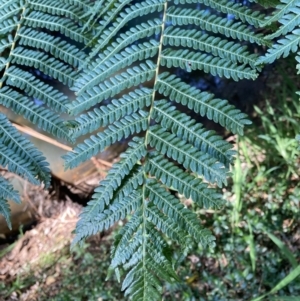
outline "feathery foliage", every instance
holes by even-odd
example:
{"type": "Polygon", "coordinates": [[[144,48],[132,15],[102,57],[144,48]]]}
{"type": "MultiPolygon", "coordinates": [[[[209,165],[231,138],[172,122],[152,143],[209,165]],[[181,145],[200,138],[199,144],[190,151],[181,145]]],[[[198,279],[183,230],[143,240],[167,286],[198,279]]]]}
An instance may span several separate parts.
{"type": "MultiPolygon", "coordinates": [[[[180,202],[178,193],[193,200],[195,205],[201,208],[220,208],[224,202],[216,186],[222,187],[226,182],[235,153],[231,144],[225,141],[213,131],[208,130],[197,120],[181,112],[185,106],[197,115],[210,119],[234,133],[243,134],[243,127],[250,123],[245,115],[225,100],[217,98],[211,93],[202,91],[182,81],[173,71],[178,67],[187,72],[197,70],[235,80],[256,78],[260,69],[257,64],[258,56],[244,42],[265,45],[269,42],[254,30],[264,19],[264,15],[230,1],[168,1],[162,0],[126,1],[116,0],[108,10],[109,1],[95,1],[93,16],[99,16],[97,32],[93,39],[91,52],[72,88],[78,98],[66,106],[72,115],[82,114],[74,120],[69,122],[70,136],[74,138],[88,134],[92,135],[65,156],[66,166],[71,168],[90,158],[117,141],[129,139],[129,147],[109,172],[106,178],[96,190],[92,199],[84,209],[77,225],[74,243],[81,242],[84,238],[110,227],[118,221],[130,216],[127,223],[120,231],[113,247],[111,268],[120,276],[123,268],[126,272],[122,288],[132,300],[160,300],[161,281],[174,281],[178,280],[173,268],[172,259],[166,240],[167,236],[185,248],[192,239],[205,246],[214,246],[214,239],[209,230],[203,228],[195,213],[180,202]],[[240,21],[228,20],[227,14],[234,14],[240,21]],[[195,3],[194,8],[185,8],[190,3],[195,3]]],[[[92,17],[84,29],[96,24],[92,17]]]]}
{"type": "MultiPolygon", "coordinates": [[[[299,1],[269,0],[251,1],[276,8],[270,17],[234,1],[222,0],[124,0],[62,0],[4,0],[0,5],[0,103],[56,137],[71,141],[83,135],[90,136],[64,156],[67,168],[73,168],[118,141],[129,140],[128,148],[101,183],[81,215],[77,225],[74,243],[80,242],[87,237],[110,227],[115,223],[126,218],[127,222],[116,237],[112,252],[111,268],[119,278],[124,275],[122,288],[132,300],[160,300],[162,281],[178,281],[167,239],[175,240],[184,250],[192,239],[204,246],[214,246],[214,238],[208,229],[204,229],[195,212],[180,202],[179,194],[191,199],[199,208],[221,208],[223,201],[217,187],[222,187],[226,182],[235,153],[231,144],[199,123],[198,117],[206,117],[235,134],[242,135],[244,126],[250,123],[246,115],[224,100],[184,82],[176,73],[177,67],[187,73],[199,70],[205,73],[235,80],[256,79],[263,63],[268,63],[297,50],[299,45],[298,22],[299,1]],[[69,87],[77,96],[72,102],[58,89],[51,84],[55,80],[69,87]],[[273,26],[277,22],[281,24],[277,31],[266,38],[255,29],[273,26]],[[271,47],[265,57],[259,57],[249,43],[271,47]],[[62,112],[77,116],[75,120],[65,122],[61,117],[62,112]],[[183,112],[184,108],[193,111],[191,117],[183,112]],[[272,39],[284,37],[272,45],[272,39]]],[[[37,184],[42,182],[49,185],[49,170],[41,154],[19,134],[4,116],[0,115],[0,143],[1,165],[37,184]]],[[[20,200],[9,183],[0,178],[0,211],[8,221],[9,211],[6,199],[20,200]]]]}
{"type": "MultiPolygon", "coordinates": [[[[86,56],[84,52],[79,49],[89,41],[89,34],[83,34],[81,28],[84,21],[82,17],[90,8],[91,4],[89,0],[73,1],[66,0],[60,1],[34,0],[2,0],[0,6],[0,105],[4,106],[27,119],[43,130],[65,140],[72,141],[70,137],[61,114],[67,112],[68,97],[61,92],[54,80],[70,87],[73,85],[78,72],[77,68],[84,63],[86,56]]],[[[50,183],[50,171],[44,157],[26,138],[19,134],[14,127],[3,114],[0,114],[0,165],[23,177],[32,183],[38,185],[43,182],[47,188],[50,183]]],[[[0,211],[8,221],[9,215],[9,210],[6,199],[21,201],[6,179],[0,178],[0,211]]]]}
{"type": "Polygon", "coordinates": [[[266,37],[268,39],[272,40],[276,40],[272,47],[268,51],[265,56],[261,57],[258,61],[258,64],[267,63],[273,63],[277,59],[281,57],[287,57],[291,52],[293,53],[297,52],[299,47],[300,41],[300,32],[299,28],[300,22],[300,5],[299,1],[295,0],[280,0],[280,3],[276,7],[274,13],[261,23],[261,27],[268,25],[276,24],[277,22],[281,25],[276,31],[266,37]]]}

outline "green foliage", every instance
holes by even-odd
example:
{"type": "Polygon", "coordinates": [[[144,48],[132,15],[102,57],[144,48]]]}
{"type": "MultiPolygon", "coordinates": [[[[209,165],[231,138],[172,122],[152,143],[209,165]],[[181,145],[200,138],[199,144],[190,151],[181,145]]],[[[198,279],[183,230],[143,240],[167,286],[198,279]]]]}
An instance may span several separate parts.
{"type": "Polygon", "coordinates": [[[268,50],[267,54],[259,59],[258,64],[265,63],[273,63],[277,59],[281,57],[287,57],[291,52],[294,53],[298,51],[300,40],[300,32],[298,28],[300,21],[300,5],[299,1],[295,0],[281,0],[281,3],[276,6],[277,10],[269,17],[264,21],[260,24],[263,28],[267,25],[270,25],[275,22],[279,22],[280,26],[274,33],[266,37],[267,39],[281,38],[274,43],[272,47],[268,50]]]}
{"type": "MultiPolygon", "coordinates": [[[[79,42],[83,44],[87,43],[90,35],[82,34],[80,24],[84,21],[82,17],[89,8],[89,1],[47,1],[43,0],[37,1],[5,0],[0,3],[0,37],[1,41],[0,52],[1,56],[0,63],[0,105],[4,106],[35,124],[41,129],[60,138],[71,141],[68,130],[61,115],[67,111],[68,97],[61,92],[55,85],[55,81],[48,81],[54,79],[68,86],[72,86],[77,75],[76,68],[83,63],[86,57],[85,53],[78,48],[75,43],[79,42]]],[[[11,123],[1,113],[0,118],[0,165],[37,185],[44,183],[47,188],[50,183],[50,171],[44,157],[27,139],[18,133],[11,123]]],[[[0,203],[1,207],[0,212],[8,219],[9,209],[5,199],[21,201],[8,182],[1,177],[0,203]]]]}
{"type": "MultiPolygon", "coordinates": [[[[171,282],[178,280],[167,239],[177,241],[183,249],[193,240],[205,247],[215,245],[212,233],[205,229],[195,213],[180,202],[178,192],[190,197],[200,208],[220,208],[223,202],[216,187],[225,185],[235,153],[231,145],[213,132],[207,130],[195,119],[181,112],[188,109],[219,124],[234,133],[243,134],[244,126],[251,123],[244,114],[226,101],[216,98],[213,94],[200,91],[173,74],[176,67],[188,73],[196,70],[237,81],[243,79],[256,79],[263,63],[269,63],[298,49],[298,1],[263,1],[263,5],[277,5],[274,13],[269,17],[244,5],[226,0],[147,0],[138,2],[129,0],[91,1],[29,1],[7,0],[0,7],[1,60],[0,103],[57,137],[72,141],[85,134],[93,134],[64,156],[68,169],[77,166],[116,142],[126,139],[130,140],[128,149],[96,190],[94,195],[82,213],[76,228],[75,243],[112,226],[116,222],[128,218],[127,224],[121,229],[113,247],[111,268],[115,270],[118,277],[126,271],[122,288],[132,300],[159,300],[161,293],[161,280],[171,282]],[[71,102],[56,88],[44,81],[48,77],[56,79],[73,90],[77,98],[71,102]],[[277,21],[283,25],[274,33],[266,38],[255,30],[273,25],[277,21]],[[266,56],[259,58],[255,50],[244,41],[259,45],[271,45],[266,56]],[[78,115],[76,119],[68,122],[60,118],[62,113],[78,115]],[[285,37],[272,46],[271,40],[279,36],[285,37]],[[232,15],[238,20],[228,20],[227,15],[232,15]],[[43,105],[35,105],[34,99],[40,100],[43,105]]],[[[32,162],[18,149],[23,140],[19,137],[14,150],[7,141],[0,145],[1,160],[0,164],[36,183],[49,181],[45,164],[39,153],[34,153],[37,161],[32,162]]],[[[8,216],[7,205],[3,202],[3,213],[8,216]]]]}
{"type": "Polygon", "coordinates": [[[112,267],[120,278],[124,268],[126,272],[122,288],[133,300],[159,300],[161,292],[160,280],[172,282],[177,280],[167,242],[168,237],[186,247],[192,239],[204,245],[214,246],[214,239],[209,230],[203,228],[195,213],[184,206],[176,196],[178,191],[189,197],[201,208],[220,208],[223,202],[217,190],[206,182],[222,187],[226,182],[235,152],[230,145],[214,132],[207,130],[196,120],[181,112],[186,107],[236,133],[242,134],[244,126],[250,123],[244,114],[224,100],[216,98],[213,94],[202,91],[186,83],[171,73],[177,67],[189,72],[196,70],[237,80],[256,78],[259,70],[256,66],[258,56],[239,42],[248,41],[259,44],[265,44],[263,36],[250,29],[249,24],[257,26],[264,16],[245,7],[226,1],[216,1],[204,2],[217,12],[235,14],[240,20],[236,26],[223,15],[219,16],[205,12],[206,6],[201,6],[201,10],[191,10],[187,12],[182,3],[162,1],[148,0],[126,6],[131,1],[116,1],[110,10],[96,2],[94,9],[98,9],[100,27],[93,40],[94,45],[89,57],[73,87],[77,98],[67,108],[71,114],[84,113],[69,123],[70,133],[74,138],[89,133],[94,133],[65,156],[66,167],[74,167],[117,141],[143,133],[144,138],[132,138],[128,149],[97,189],[92,199],[84,209],[76,228],[74,244],[91,235],[108,228],[118,221],[131,216],[117,237],[112,252],[112,267]],[[205,27],[207,34],[199,35],[199,27],[205,27]],[[185,22],[195,25],[195,29],[188,29],[185,22]],[[147,15],[149,19],[144,24],[139,21],[147,15]],[[101,104],[111,97],[118,97],[107,103],[101,104]],[[101,103],[100,108],[90,108],[101,103]],[[107,128],[97,134],[101,127],[107,128]],[[119,33],[124,27],[125,33],[119,33]],[[202,16],[205,21],[198,21],[202,16]],[[146,83],[148,88],[141,88],[146,83]]]}

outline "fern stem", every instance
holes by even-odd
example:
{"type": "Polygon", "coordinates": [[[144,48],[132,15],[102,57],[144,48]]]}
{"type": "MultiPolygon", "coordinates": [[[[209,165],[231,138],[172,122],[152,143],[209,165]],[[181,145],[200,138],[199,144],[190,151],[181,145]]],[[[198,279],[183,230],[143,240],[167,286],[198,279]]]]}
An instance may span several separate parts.
{"type": "MultiPolygon", "coordinates": [[[[23,6],[20,18],[20,21],[17,27],[16,31],[12,44],[9,55],[8,56],[9,58],[12,57],[12,53],[14,50],[16,46],[16,43],[19,31],[20,31],[22,21],[24,20],[24,17],[27,6],[27,1],[25,1],[24,8],[23,6]]],[[[3,74],[2,79],[0,82],[0,89],[1,89],[5,80],[7,70],[9,69],[10,65],[10,59],[6,64],[5,70],[4,70],[3,74]]]]}
{"type": "MultiPolygon", "coordinates": [[[[161,33],[160,38],[158,52],[157,65],[155,74],[155,78],[153,88],[152,100],[149,112],[148,123],[148,128],[150,127],[151,117],[152,112],[154,108],[154,105],[156,93],[155,87],[158,80],[158,78],[160,67],[161,56],[163,44],[164,34],[165,26],[167,15],[168,1],[166,0],[164,4],[163,16],[162,23],[161,33]]],[[[150,131],[147,131],[145,137],[145,146],[147,149],[148,141],[148,132],[150,131]]]]}
{"type": "MultiPolygon", "coordinates": [[[[162,23],[160,39],[158,52],[157,65],[155,75],[155,79],[153,87],[153,91],[150,109],[149,111],[148,122],[148,129],[149,129],[151,121],[151,115],[154,108],[155,97],[156,95],[155,85],[156,85],[159,73],[160,62],[163,43],[163,38],[164,34],[167,11],[168,4],[167,0],[166,0],[164,6],[163,16],[162,23]]],[[[143,236],[143,249],[142,254],[144,270],[144,278],[145,280],[146,274],[145,276],[146,268],[146,250],[147,234],[146,223],[147,219],[146,214],[146,190],[145,192],[146,184],[145,186],[148,176],[144,169],[143,175],[144,174],[145,183],[142,188],[143,192],[143,201],[142,205],[143,223],[142,228],[144,229],[142,230],[143,236]]],[[[149,130],[146,131],[145,140],[145,147],[147,150],[148,140],[148,136],[149,130]]],[[[146,288],[144,287],[144,292],[146,292],[146,288]]],[[[146,284],[144,280],[144,286],[146,284]]]]}

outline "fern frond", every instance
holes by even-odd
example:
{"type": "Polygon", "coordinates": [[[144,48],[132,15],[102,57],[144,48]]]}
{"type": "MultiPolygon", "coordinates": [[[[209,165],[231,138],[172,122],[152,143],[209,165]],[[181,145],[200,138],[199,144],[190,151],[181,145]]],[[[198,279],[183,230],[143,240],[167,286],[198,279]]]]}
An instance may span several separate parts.
{"type": "Polygon", "coordinates": [[[237,39],[241,41],[249,41],[252,43],[256,43],[259,45],[264,45],[268,43],[264,38],[262,34],[257,34],[252,32],[250,28],[245,24],[241,22],[236,22],[232,20],[218,16],[204,10],[195,10],[191,9],[174,7],[170,7],[167,12],[167,21],[172,22],[173,25],[187,25],[191,24],[199,26],[203,30],[209,31],[214,33],[218,33],[224,35],[229,38],[237,39]]]}
{"type": "Polygon", "coordinates": [[[268,36],[267,37],[267,38],[272,39],[278,37],[282,35],[286,35],[287,33],[291,32],[300,25],[300,3],[296,3],[286,14],[285,13],[279,21],[282,24],[278,30],[272,34],[268,36]]]}
{"type": "Polygon", "coordinates": [[[102,33],[104,29],[106,29],[111,22],[114,21],[122,9],[127,6],[130,2],[130,0],[118,0],[116,1],[110,0],[110,3],[106,3],[105,7],[102,5],[102,1],[97,1],[95,5],[94,10],[100,12],[100,16],[102,16],[102,20],[100,22],[100,28],[98,29],[98,33],[96,37],[99,37],[102,33]]]}
{"type": "Polygon", "coordinates": [[[266,37],[269,39],[272,39],[280,37],[279,40],[274,43],[272,47],[268,49],[268,51],[266,55],[259,58],[257,64],[268,64],[272,63],[277,59],[281,57],[286,57],[292,52],[294,53],[298,51],[300,42],[300,32],[299,28],[300,22],[300,3],[294,0],[290,1],[286,0],[281,0],[281,4],[277,5],[276,10],[273,16],[266,20],[267,21],[261,25],[264,26],[272,22],[277,21],[282,25],[272,34],[266,37]]]}
{"type": "Polygon", "coordinates": [[[158,277],[170,282],[175,277],[173,272],[172,274],[172,267],[168,260],[164,254],[164,250],[167,246],[160,237],[156,235],[150,223],[147,223],[143,225],[143,231],[138,232],[142,247],[139,247],[132,256],[128,263],[130,270],[124,280],[122,287],[125,291],[125,295],[130,295],[132,300],[136,301],[139,300],[145,300],[149,301],[160,299],[161,290],[158,277]]]}
{"type": "Polygon", "coordinates": [[[152,126],[148,132],[148,138],[149,144],[163,154],[181,164],[186,168],[191,170],[199,175],[203,175],[207,181],[218,184],[218,186],[222,187],[222,183],[227,184],[228,169],[226,169],[224,165],[209,155],[198,150],[190,144],[178,138],[174,135],[167,132],[163,129],[157,126],[152,126]]]}
{"type": "Polygon", "coordinates": [[[105,11],[106,7],[108,9],[111,4],[112,6],[112,1],[104,6],[103,4],[103,0],[96,0],[94,4],[83,16],[83,18],[86,17],[90,18],[85,22],[85,23],[82,29],[82,33],[83,32],[88,28],[91,28],[97,21],[96,14],[98,17],[98,18],[102,16],[102,15],[105,11]]]}
{"type": "Polygon", "coordinates": [[[18,23],[18,22],[17,18],[13,17],[12,18],[4,20],[1,21],[0,26],[0,35],[5,35],[9,33],[17,27],[18,23]]]}
{"type": "Polygon", "coordinates": [[[145,168],[151,175],[156,177],[157,180],[162,182],[163,184],[176,190],[187,198],[191,198],[199,207],[219,209],[223,204],[222,196],[213,189],[208,187],[208,185],[204,183],[198,178],[195,177],[188,173],[184,173],[180,168],[157,153],[152,153],[149,159],[145,168]]]}
{"type": "Polygon", "coordinates": [[[9,229],[13,229],[12,228],[10,217],[10,208],[7,200],[11,200],[20,205],[21,201],[18,193],[8,181],[9,180],[3,179],[5,178],[0,177],[0,214],[4,216],[5,219],[9,229]]]}
{"type": "Polygon", "coordinates": [[[148,59],[156,55],[158,50],[158,42],[151,40],[142,44],[137,45],[133,45],[127,48],[123,51],[117,54],[109,59],[104,61],[101,65],[96,68],[94,68],[92,72],[88,72],[86,78],[82,77],[82,80],[78,84],[75,90],[78,96],[84,91],[91,87],[96,85],[115,74],[120,70],[128,66],[132,65],[134,61],[148,59]]]}
{"type": "Polygon", "coordinates": [[[20,69],[15,67],[10,67],[6,72],[7,80],[7,84],[18,88],[25,91],[28,96],[34,97],[44,102],[51,108],[59,112],[66,112],[67,110],[66,106],[67,102],[67,97],[63,94],[57,90],[35,78],[33,75],[20,69]]]}
{"type": "MultiPolygon", "coordinates": [[[[119,30],[123,27],[131,20],[137,17],[141,17],[141,16],[150,14],[151,13],[158,12],[162,10],[164,6],[164,0],[145,0],[145,1],[132,5],[124,10],[124,12],[121,12],[120,15],[108,30],[104,30],[99,32],[97,36],[101,37],[91,53],[90,57],[92,57],[98,54],[102,48],[108,44],[111,38],[113,38],[119,30]]],[[[104,25],[104,20],[100,25],[104,25]]],[[[105,27],[102,28],[105,29],[105,27]]]]}
{"type": "Polygon", "coordinates": [[[27,2],[34,11],[39,11],[47,13],[53,15],[61,16],[80,22],[83,17],[85,11],[80,8],[85,7],[86,9],[90,6],[86,0],[87,4],[80,4],[79,0],[74,2],[78,2],[76,3],[72,3],[73,1],[64,1],[52,0],[49,4],[49,0],[30,1],[30,0],[27,2]]]}
{"type": "Polygon", "coordinates": [[[75,46],[69,44],[60,38],[52,36],[48,34],[31,29],[26,29],[24,30],[20,30],[19,35],[20,39],[19,41],[20,45],[31,47],[43,50],[50,53],[55,57],[73,66],[73,67],[77,67],[84,64],[84,62],[86,55],[75,46]]]}
{"type": "Polygon", "coordinates": [[[156,66],[150,61],[146,61],[146,64],[142,63],[139,65],[127,70],[124,72],[109,79],[109,81],[105,81],[98,86],[96,86],[81,95],[69,105],[69,112],[72,114],[77,114],[87,109],[100,102],[104,99],[111,97],[126,89],[133,87],[150,80],[155,76],[156,66]]]}
{"type": "Polygon", "coordinates": [[[182,82],[179,78],[166,72],[159,76],[155,87],[159,93],[169,97],[171,100],[186,106],[202,116],[205,116],[209,119],[225,127],[234,133],[243,134],[243,126],[251,123],[246,119],[246,115],[239,110],[235,109],[234,106],[228,104],[228,101],[214,98],[214,95],[206,92],[202,92],[197,89],[182,82]]]}
{"type": "Polygon", "coordinates": [[[166,45],[175,46],[180,46],[192,48],[195,50],[199,50],[210,53],[221,58],[230,60],[235,63],[249,64],[252,67],[254,67],[257,60],[257,55],[251,54],[247,50],[247,46],[242,46],[241,44],[205,34],[201,33],[196,30],[185,30],[178,28],[173,29],[167,28],[165,31],[163,43],[166,45]]]}
{"type": "Polygon", "coordinates": [[[143,89],[138,89],[128,94],[117,100],[116,99],[112,100],[110,105],[105,106],[101,106],[100,109],[94,109],[94,111],[82,115],[77,118],[75,123],[73,123],[72,134],[75,138],[76,137],[89,133],[113,123],[121,118],[136,112],[140,109],[150,106],[153,94],[153,90],[142,88],[143,89]]]}
{"type": "MultiPolygon", "coordinates": [[[[9,181],[5,179],[2,177],[0,177],[0,199],[3,200],[8,200],[6,199],[12,200],[16,203],[20,204],[21,202],[20,197],[18,193],[9,182],[9,181]]],[[[1,204],[1,200],[0,202],[1,204]]]]}
{"type": "Polygon", "coordinates": [[[291,34],[284,36],[286,37],[281,39],[275,44],[274,44],[272,48],[270,48],[265,56],[258,59],[257,64],[261,64],[266,63],[270,64],[274,62],[277,59],[281,57],[287,57],[291,52],[295,53],[299,49],[300,39],[300,29],[295,29],[291,34]]]}
{"type": "Polygon", "coordinates": [[[171,131],[175,135],[189,143],[203,152],[207,153],[214,157],[228,167],[233,161],[233,157],[237,152],[232,150],[232,145],[225,141],[219,136],[216,135],[214,131],[209,131],[204,128],[202,124],[198,123],[187,115],[175,109],[176,108],[166,101],[161,101],[156,104],[153,110],[151,117],[157,121],[164,128],[171,131]]]}
{"type": "Polygon", "coordinates": [[[35,105],[32,100],[15,91],[7,87],[0,89],[0,104],[10,109],[17,114],[21,115],[28,120],[42,129],[53,134],[58,137],[70,141],[74,141],[69,135],[68,130],[64,126],[63,121],[57,117],[54,113],[40,106],[35,105]]]}
{"type": "Polygon", "coordinates": [[[182,203],[178,199],[173,196],[160,185],[154,181],[149,181],[146,185],[146,196],[150,198],[157,207],[160,210],[167,216],[172,219],[175,220],[182,230],[199,242],[203,245],[208,245],[212,244],[215,239],[211,234],[209,230],[202,228],[196,214],[190,210],[186,209],[182,203]]]}
{"type": "Polygon", "coordinates": [[[0,9],[0,21],[5,20],[15,15],[20,12],[23,6],[23,5],[22,1],[18,1],[13,0],[9,1],[5,1],[1,4],[0,9]]]}
{"type": "Polygon", "coordinates": [[[228,59],[223,59],[209,55],[190,51],[186,49],[184,50],[178,50],[166,49],[162,52],[161,59],[161,66],[174,67],[179,67],[188,71],[197,70],[202,70],[207,73],[211,73],[213,75],[222,77],[231,78],[237,81],[241,79],[255,79],[257,75],[256,71],[250,68],[245,65],[238,65],[227,60],[228,59]]]}
{"type": "Polygon", "coordinates": [[[129,30],[124,33],[121,33],[119,37],[116,38],[116,41],[114,41],[101,53],[97,54],[98,56],[95,62],[92,61],[88,67],[92,70],[94,70],[97,68],[110,58],[123,49],[127,46],[133,43],[139,39],[144,39],[142,38],[148,37],[159,34],[162,26],[161,20],[157,19],[152,20],[148,20],[147,23],[142,23],[130,28],[129,30]]]}
{"type": "Polygon", "coordinates": [[[225,100],[217,98],[212,94],[188,85],[171,73],[178,67],[186,71],[202,70],[208,73],[236,80],[256,78],[260,69],[257,64],[258,57],[251,48],[245,46],[244,41],[264,45],[269,44],[262,35],[254,31],[264,19],[264,15],[232,1],[181,0],[175,1],[176,7],[169,7],[170,1],[165,0],[125,1],[108,1],[96,0],[92,9],[86,11],[87,24],[83,27],[83,31],[96,24],[95,35],[88,45],[93,45],[87,59],[79,67],[80,73],[72,88],[78,98],[68,106],[68,112],[75,115],[84,112],[81,116],[65,124],[73,138],[99,131],[77,146],[65,156],[66,167],[74,167],[116,142],[125,138],[130,140],[128,149],[96,189],[91,201],[84,210],[77,225],[74,243],[80,242],[87,237],[111,226],[116,222],[130,216],[126,224],[117,235],[113,249],[111,269],[120,277],[119,267],[127,271],[122,287],[132,300],[158,300],[161,292],[160,280],[173,281],[177,279],[166,239],[176,240],[183,248],[190,246],[191,239],[207,246],[214,246],[214,239],[208,230],[203,229],[195,213],[190,209],[185,207],[175,195],[179,193],[193,200],[198,207],[219,209],[224,202],[217,189],[211,188],[209,183],[222,187],[226,182],[235,153],[230,144],[198,122],[197,115],[194,120],[180,111],[187,107],[199,116],[206,117],[233,132],[242,134],[244,126],[250,123],[244,114],[225,100]],[[228,20],[223,14],[234,15],[239,21],[228,20]],[[200,9],[191,9],[193,3],[201,4],[200,9]],[[204,32],[199,34],[194,25],[198,25],[204,32]],[[181,4],[189,4],[188,10],[181,4]],[[145,138],[136,138],[138,133],[145,138]],[[152,19],[145,22],[144,18],[152,19]]]}
{"type": "Polygon", "coordinates": [[[22,159],[12,151],[9,147],[4,145],[0,142],[0,151],[1,155],[0,160],[0,165],[7,168],[10,172],[17,174],[25,178],[32,183],[36,185],[39,185],[39,181],[33,176],[33,172],[35,170],[25,161],[27,160],[22,159]]]}
{"type": "Polygon", "coordinates": [[[259,27],[261,22],[265,19],[265,15],[257,11],[253,11],[239,3],[235,3],[231,1],[223,0],[174,0],[175,4],[182,3],[180,4],[189,3],[202,3],[206,5],[223,13],[234,15],[237,18],[244,22],[246,22],[256,27],[259,27]]]}
{"type": "Polygon", "coordinates": [[[186,235],[181,229],[179,225],[172,219],[164,215],[156,206],[151,203],[147,206],[146,215],[147,219],[160,231],[162,232],[170,238],[175,241],[182,244],[185,244],[185,239],[182,238],[186,236],[186,235]]]}
{"type": "Polygon", "coordinates": [[[83,143],[76,146],[73,152],[70,152],[66,155],[64,157],[67,167],[72,168],[76,166],[102,151],[108,146],[116,142],[133,134],[138,133],[142,131],[147,129],[147,120],[148,114],[143,111],[139,111],[138,115],[135,113],[130,116],[127,116],[119,121],[116,122],[103,132],[98,133],[97,136],[92,136],[83,143]]]}
{"type": "Polygon", "coordinates": [[[9,34],[7,38],[5,38],[1,39],[0,42],[0,51],[1,53],[8,48],[12,46],[13,42],[12,38],[9,34]]]}
{"type": "Polygon", "coordinates": [[[63,19],[59,17],[46,14],[42,12],[31,12],[30,14],[25,16],[24,24],[31,27],[36,28],[44,28],[53,31],[58,31],[62,34],[68,37],[77,42],[86,44],[88,40],[88,36],[81,34],[81,29],[77,26],[75,22],[67,19],[63,19]]]}
{"type": "Polygon", "coordinates": [[[8,181],[9,180],[3,179],[5,178],[0,177],[0,214],[4,216],[5,219],[9,229],[13,228],[12,227],[11,225],[10,214],[10,210],[9,205],[7,200],[12,200],[16,203],[20,204],[21,202],[20,198],[18,193],[8,181]]]}
{"type": "MultiPolygon", "coordinates": [[[[0,79],[0,103],[15,113],[19,114],[42,129],[58,137],[69,141],[73,141],[69,134],[69,130],[61,118],[61,114],[67,112],[68,97],[64,93],[62,87],[54,88],[55,82],[51,79],[57,79],[65,85],[73,86],[78,73],[77,67],[84,64],[87,55],[79,49],[90,41],[93,31],[83,35],[81,31],[82,24],[86,21],[84,15],[92,5],[89,0],[64,0],[60,1],[32,0],[3,0],[0,4],[0,68],[1,72],[0,79]]],[[[37,185],[43,181],[47,187],[50,182],[50,171],[44,157],[29,141],[20,135],[4,116],[0,113],[0,164],[37,185]]],[[[5,189],[4,185],[0,190],[0,201],[7,196],[1,195],[5,189]]],[[[9,212],[6,207],[6,217],[9,212]]]]}
{"type": "Polygon", "coordinates": [[[273,14],[269,17],[266,17],[264,21],[262,21],[260,25],[261,27],[265,27],[268,25],[272,24],[272,23],[280,20],[286,14],[290,11],[290,9],[297,5],[298,0],[280,0],[281,4],[279,4],[275,7],[277,8],[273,14]]]}
{"type": "Polygon", "coordinates": [[[35,68],[39,70],[45,74],[53,78],[58,80],[64,84],[70,87],[74,85],[74,82],[77,75],[77,72],[73,70],[70,66],[66,65],[60,61],[41,52],[33,50],[27,49],[22,48],[24,47],[18,47],[11,54],[12,58],[11,62],[14,64],[22,65],[35,68]]]}
{"type": "MultiPolygon", "coordinates": [[[[85,226],[89,223],[101,213],[102,213],[106,205],[109,205],[110,201],[113,197],[114,192],[120,187],[122,180],[127,177],[125,176],[130,174],[135,165],[146,153],[144,146],[144,140],[136,138],[133,142],[129,143],[129,148],[125,153],[121,155],[121,160],[116,164],[113,167],[108,173],[106,178],[95,191],[92,200],[88,204],[83,210],[81,214],[81,219],[77,226],[76,234],[77,233],[73,244],[92,234],[91,233],[95,231],[91,229],[90,230],[90,226],[85,226]]],[[[137,188],[137,184],[141,185],[143,181],[143,178],[137,177],[137,182],[132,183],[133,187],[137,188]]],[[[123,190],[121,187],[121,190],[125,192],[125,196],[127,196],[126,191],[129,191],[126,189],[123,190]]]]}
{"type": "MultiPolygon", "coordinates": [[[[46,162],[44,157],[41,152],[36,149],[33,144],[24,137],[12,126],[8,120],[4,115],[0,113],[0,143],[5,146],[9,149],[21,159],[25,161],[27,167],[28,163],[32,168],[31,170],[32,176],[41,182],[45,182],[44,183],[47,188],[50,184],[50,171],[48,167],[48,163],[46,162]]],[[[6,197],[4,196],[0,194],[0,197],[6,197]]],[[[33,182],[36,183],[36,181],[33,182]]],[[[0,191],[1,194],[1,188],[0,191]]]]}

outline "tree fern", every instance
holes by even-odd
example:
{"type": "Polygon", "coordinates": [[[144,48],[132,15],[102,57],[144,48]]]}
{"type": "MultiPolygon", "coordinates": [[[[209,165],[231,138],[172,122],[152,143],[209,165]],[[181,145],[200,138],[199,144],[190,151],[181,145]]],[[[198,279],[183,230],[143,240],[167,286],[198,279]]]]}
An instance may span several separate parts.
{"type": "MultiPolygon", "coordinates": [[[[90,8],[90,1],[82,0],[49,1],[41,0],[30,1],[16,0],[2,0],[0,6],[0,104],[10,109],[15,113],[21,115],[42,129],[60,138],[71,141],[68,131],[60,115],[67,111],[68,97],[55,87],[49,79],[54,79],[68,86],[73,86],[77,73],[76,68],[83,64],[86,57],[85,53],[75,46],[75,41],[84,45],[89,41],[89,35],[82,33],[82,17],[90,8]],[[34,103],[39,99],[39,104],[34,103]]],[[[50,171],[44,157],[25,137],[21,136],[4,115],[0,113],[0,165],[36,184],[44,183],[46,187],[50,185],[50,171]]],[[[21,201],[6,179],[0,178],[0,211],[8,221],[9,211],[6,199],[11,199],[18,202],[21,201]]]]}
{"type": "MultiPolygon", "coordinates": [[[[265,20],[265,16],[242,5],[229,1],[180,1],[146,0],[141,2],[129,1],[96,1],[92,14],[99,17],[96,34],[90,43],[92,50],[72,88],[78,98],[67,106],[68,112],[81,115],[68,123],[70,130],[69,134],[74,138],[90,133],[92,135],[65,156],[66,166],[71,168],[88,159],[112,144],[125,138],[131,140],[127,150],[109,172],[106,178],[95,191],[93,198],[83,210],[76,228],[74,244],[91,235],[108,228],[121,219],[128,217],[128,221],[118,234],[112,252],[112,267],[120,277],[120,269],[125,269],[126,273],[122,288],[133,300],[160,300],[161,280],[170,281],[178,280],[173,268],[172,259],[166,241],[167,236],[184,247],[193,239],[204,246],[214,246],[214,238],[209,230],[203,228],[195,213],[183,205],[177,197],[177,192],[191,199],[201,208],[221,208],[223,200],[215,186],[222,187],[226,182],[235,153],[231,145],[213,131],[208,130],[199,122],[181,111],[184,106],[200,116],[206,117],[235,133],[243,134],[243,127],[250,123],[242,112],[223,99],[219,99],[209,92],[204,92],[184,82],[172,73],[178,67],[188,72],[196,70],[236,80],[256,78],[260,69],[257,64],[258,56],[247,47],[244,41],[266,46],[270,43],[254,30],[265,20]],[[185,4],[200,4],[200,9],[185,8],[185,4]],[[229,21],[225,14],[233,14],[239,21],[229,21]]],[[[83,30],[97,23],[91,17],[83,30]]]]}

